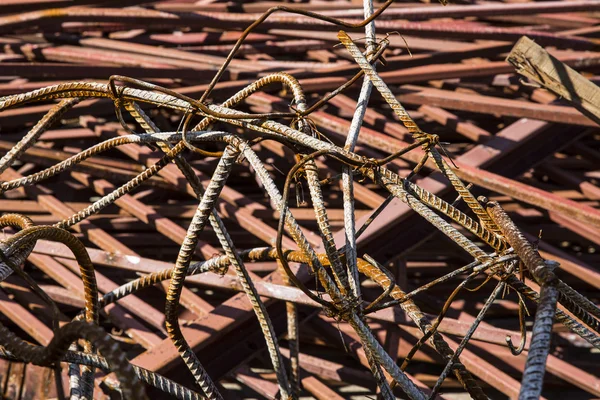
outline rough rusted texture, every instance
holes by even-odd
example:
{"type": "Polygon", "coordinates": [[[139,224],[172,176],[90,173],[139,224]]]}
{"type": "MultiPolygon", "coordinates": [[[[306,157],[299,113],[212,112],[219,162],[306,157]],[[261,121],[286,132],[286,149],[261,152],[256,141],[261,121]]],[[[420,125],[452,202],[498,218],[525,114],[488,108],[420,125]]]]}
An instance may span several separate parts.
{"type": "Polygon", "coordinates": [[[541,394],[546,367],[547,358],[550,350],[552,331],[552,327],[554,319],[558,297],[558,291],[554,286],[548,285],[542,285],[540,293],[540,299],[535,322],[533,327],[531,343],[525,367],[519,399],[526,400],[539,398],[541,394]]]}
{"type": "Polygon", "coordinates": [[[85,0],[72,7],[64,0],[9,2],[0,6],[1,43],[0,81],[0,194],[0,310],[2,317],[0,391],[4,397],[28,399],[32,392],[75,398],[143,397],[143,381],[151,398],[302,397],[347,398],[347,384],[363,386],[371,397],[445,398],[447,392],[467,393],[474,398],[600,397],[600,379],[585,370],[598,363],[591,348],[600,348],[597,250],[600,221],[597,165],[600,153],[594,122],[545,91],[519,81],[502,57],[522,33],[551,48],[553,64],[579,70],[578,81],[594,74],[600,61],[597,45],[597,6],[590,1],[414,7],[392,2],[358,4],[343,1],[295,3],[142,2],[126,0],[120,6],[85,0]],[[39,363],[65,381],[47,379],[50,374],[31,373],[22,361],[39,363]],[[552,331],[553,320],[566,327],[552,331]]]}
{"type": "Polygon", "coordinates": [[[497,202],[489,202],[487,205],[487,210],[498,225],[508,242],[519,256],[531,274],[540,285],[555,285],[557,279],[551,268],[548,268],[544,260],[519,230],[497,202]]]}

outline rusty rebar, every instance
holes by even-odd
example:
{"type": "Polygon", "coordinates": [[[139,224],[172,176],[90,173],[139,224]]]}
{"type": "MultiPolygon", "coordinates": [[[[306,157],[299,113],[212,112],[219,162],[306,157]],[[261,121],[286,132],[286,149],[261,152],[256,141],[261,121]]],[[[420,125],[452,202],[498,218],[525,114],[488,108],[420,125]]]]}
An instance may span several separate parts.
{"type": "MultiPolygon", "coordinates": [[[[56,305],[32,277],[20,270],[39,239],[51,239],[67,244],[79,264],[84,288],[85,306],[78,320],[56,330],[53,341],[46,348],[29,345],[0,324],[1,355],[50,367],[64,359],[72,364],[72,395],[92,396],[94,368],[116,370],[124,396],[144,398],[143,390],[135,376],[181,398],[201,397],[155,373],[130,365],[98,323],[99,309],[156,284],[170,279],[165,308],[167,334],[207,398],[221,399],[218,389],[183,334],[178,313],[186,276],[210,271],[224,274],[231,265],[257,319],[283,399],[299,397],[301,372],[299,344],[300,329],[297,305],[291,300],[286,303],[291,369],[287,375],[275,331],[246,261],[276,261],[285,285],[296,285],[306,296],[303,301],[348,324],[359,338],[369,368],[384,398],[394,397],[384,369],[411,399],[425,399],[425,394],[402,371],[420,346],[428,340],[447,363],[430,396],[435,396],[450,370],[474,399],[487,397],[459,357],[496,297],[508,285],[518,290],[521,344],[513,353],[524,350],[526,338],[522,296],[539,302],[520,398],[539,398],[549,351],[552,323],[555,318],[598,348],[600,339],[593,331],[600,331],[600,308],[555,276],[550,262],[544,260],[496,203],[481,204],[438,151],[439,137],[422,131],[375,69],[390,42],[387,37],[378,43],[374,30],[374,21],[394,0],[388,0],[375,11],[369,0],[364,1],[364,20],[350,23],[330,16],[284,6],[270,8],[243,31],[199,100],[171,88],[120,75],[110,76],[108,84],[91,82],[63,83],[25,93],[0,98],[0,110],[51,100],[60,100],[0,161],[0,173],[8,168],[64,113],[84,99],[108,99],[113,102],[116,117],[127,135],[106,140],[31,175],[0,183],[1,191],[33,186],[107,150],[128,144],[156,145],[163,153],[162,158],[119,187],[76,214],[65,217],[53,227],[34,227],[28,218],[9,214],[0,217],[0,226],[14,226],[20,232],[0,242],[0,275],[4,278],[15,270],[57,312],[56,305]],[[199,201],[173,267],[147,275],[107,292],[100,301],[94,268],[86,247],[65,229],[73,227],[126,196],[173,161],[199,201]],[[207,101],[248,35],[276,11],[294,13],[348,28],[366,28],[367,42],[365,55],[343,30],[337,35],[361,70],[336,89],[309,106],[299,81],[288,73],[268,73],[243,88],[219,106],[207,101]],[[476,261],[406,293],[374,258],[357,256],[357,238],[393,198],[398,198],[463,250],[476,261]],[[257,248],[239,252],[220,215],[219,201],[236,164],[246,158],[279,218],[274,248],[257,248]],[[378,160],[355,151],[373,85],[413,137],[413,143],[378,160]],[[459,292],[480,275],[486,277],[477,290],[494,277],[500,281],[454,353],[438,331],[459,292]],[[422,334],[400,369],[395,358],[384,349],[370,328],[369,313],[399,305],[417,325],[422,334]],[[318,131],[310,115],[358,80],[364,74],[364,80],[344,146],[338,146],[318,131]],[[330,182],[319,177],[319,156],[335,162],[342,179],[344,245],[336,242],[322,185],[330,182]],[[292,183],[307,183],[322,244],[319,253],[304,233],[287,201],[292,183]],[[358,175],[390,193],[386,201],[357,232],[353,190],[353,176],[358,175]],[[296,163],[288,172],[283,190],[279,189],[253,146],[274,139],[295,155],[296,163]],[[280,83],[293,94],[289,112],[242,112],[235,107],[272,83],[280,83]],[[429,160],[468,207],[467,213],[410,180],[429,160]],[[421,312],[412,298],[452,278],[461,280],[433,323],[421,312]],[[223,252],[196,264],[191,262],[199,236],[209,221],[223,252]],[[156,108],[182,115],[182,123],[176,132],[162,132],[143,107],[156,108]],[[215,157],[219,160],[206,189],[185,155],[188,151],[196,157],[215,157]],[[421,147],[424,152],[406,178],[392,171],[389,164],[421,147]],[[318,282],[314,290],[297,277],[290,262],[306,263],[318,282]],[[363,301],[361,287],[362,274],[381,286],[381,293],[371,302],[363,301]],[[541,287],[539,295],[522,282],[522,272],[515,267],[521,261],[541,287]],[[83,353],[66,350],[78,338],[88,339],[83,353]],[[557,300],[591,329],[585,327],[555,307],[557,300]],[[286,229],[299,251],[283,248],[286,229]],[[145,133],[137,133],[126,121],[125,109],[145,133]],[[226,150],[214,152],[203,146],[210,143],[226,150]],[[230,128],[219,132],[210,126],[215,123],[230,128]],[[78,365],[87,366],[79,382],[78,365]],[[494,252],[484,251],[480,242],[492,248],[494,252]],[[94,353],[98,349],[105,358],[94,353]]],[[[169,15],[148,10],[144,18],[165,18],[169,15]]],[[[76,8],[63,15],[93,15],[76,8]]],[[[48,18],[47,13],[40,13],[34,18],[48,18]]]]}

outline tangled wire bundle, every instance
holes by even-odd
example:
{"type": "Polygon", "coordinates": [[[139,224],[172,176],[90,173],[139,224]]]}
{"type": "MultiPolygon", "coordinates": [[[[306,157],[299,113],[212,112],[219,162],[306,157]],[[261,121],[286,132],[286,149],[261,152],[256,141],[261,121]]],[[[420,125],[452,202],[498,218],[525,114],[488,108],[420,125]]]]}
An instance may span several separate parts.
{"type": "Polygon", "coordinates": [[[143,382],[181,399],[202,398],[221,399],[219,391],[184,337],[178,317],[180,300],[186,276],[212,271],[224,274],[232,267],[259,321],[282,398],[297,398],[300,392],[299,333],[296,303],[287,301],[287,338],[290,344],[289,367],[284,361],[273,326],[245,263],[252,261],[277,261],[284,282],[299,289],[302,302],[322,309],[327,315],[349,323],[358,335],[383,398],[394,398],[393,389],[396,384],[411,399],[435,398],[449,373],[453,373],[473,399],[488,398],[476,380],[461,362],[459,357],[493,302],[510,287],[517,293],[522,337],[516,347],[509,337],[506,344],[516,356],[526,348],[525,299],[538,303],[521,389],[520,399],[540,398],[553,321],[559,322],[600,350],[600,309],[554,275],[555,262],[544,260],[497,203],[475,197],[440,153],[439,138],[420,129],[375,70],[388,43],[388,38],[376,41],[372,21],[391,4],[390,0],[373,13],[372,4],[364,4],[368,18],[356,25],[314,13],[283,7],[272,8],[245,31],[199,101],[172,90],[128,77],[112,76],[108,84],[89,82],[64,83],[0,99],[0,111],[30,103],[61,99],[0,162],[0,172],[4,171],[28,149],[60,116],[84,99],[107,98],[114,102],[117,118],[129,134],[106,140],[45,170],[0,184],[2,192],[38,183],[110,149],[127,144],[143,144],[159,148],[165,154],[157,163],[79,212],[52,226],[34,226],[25,215],[7,214],[0,217],[0,224],[20,231],[0,243],[0,280],[17,272],[54,311],[54,339],[46,347],[29,344],[0,323],[1,356],[6,358],[58,369],[60,362],[69,362],[70,390],[74,398],[92,398],[95,368],[115,372],[124,398],[145,398],[143,382]],[[146,182],[173,161],[196,193],[199,202],[173,268],[143,276],[99,297],[94,267],[84,245],[67,230],[108,206],[146,182]],[[221,106],[206,101],[248,34],[275,11],[299,13],[348,28],[366,27],[367,47],[364,54],[343,30],[337,36],[361,70],[348,82],[313,105],[307,104],[302,87],[294,77],[283,72],[266,75],[227,99],[221,106]],[[475,261],[406,294],[394,281],[393,276],[371,256],[357,257],[356,240],[394,197],[402,201],[469,254],[475,261]],[[138,291],[168,280],[165,314],[167,333],[202,391],[197,393],[158,374],[129,364],[111,336],[98,326],[100,309],[138,291]],[[280,217],[275,247],[238,251],[215,208],[235,164],[246,159],[280,217]],[[57,307],[52,300],[21,267],[40,239],[58,241],[68,246],[79,264],[85,292],[85,311],[73,321],[59,328],[57,307]],[[383,159],[368,158],[354,151],[365,108],[373,86],[415,139],[411,145],[383,159]],[[369,314],[399,305],[423,333],[400,367],[384,349],[369,328],[369,314]],[[455,297],[472,282],[483,275],[485,283],[496,280],[496,286],[458,346],[453,350],[437,330],[455,297]],[[364,80],[354,119],[344,147],[335,145],[317,131],[309,116],[363,76],[364,80]],[[292,185],[307,185],[325,251],[317,254],[287,206],[292,185]],[[291,112],[253,114],[237,111],[235,107],[263,87],[279,82],[293,94],[291,112]],[[413,355],[428,341],[447,363],[431,391],[418,386],[404,372],[413,355]],[[289,172],[282,192],[277,186],[252,146],[267,140],[279,142],[296,155],[297,163],[289,172]],[[355,229],[353,183],[355,177],[372,181],[389,192],[389,197],[364,225],[355,229]],[[336,247],[321,187],[342,180],[346,242],[341,248],[336,247]],[[411,299],[434,285],[462,277],[437,318],[431,321],[411,299]],[[413,177],[426,165],[439,170],[460,196],[452,205],[412,182],[413,177]],[[202,231],[209,222],[226,254],[197,262],[191,262],[202,231]],[[176,132],[161,132],[146,112],[152,106],[183,113],[181,128],[176,132]],[[219,159],[209,184],[204,187],[183,154],[187,152],[219,159]],[[415,169],[404,178],[385,165],[409,152],[419,154],[415,169]],[[368,277],[382,288],[380,297],[368,304],[361,297],[361,277],[368,277]],[[339,174],[322,181],[316,160],[323,156],[340,162],[339,174]],[[291,262],[306,264],[319,283],[315,289],[307,287],[290,266],[291,262]],[[235,128],[236,133],[209,129],[215,121],[235,128]],[[541,288],[538,293],[523,281],[528,272],[541,288]],[[286,230],[296,244],[297,250],[283,248],[286,230]],[[145,133],[138,133],[124,120],[128,113],[145,133]],[[207,151],[207,143],[221,143],[222,152],[207,151]],[[485,249],[466,237],[465,232],[482,242],[485,249]],[[456,208],[461,200],[468,208],[468,213],[456,208]],[[556,309],[559,302],[569,313],[556,309]],[[202,120],[193,126],[194,117],[202,120]]]}

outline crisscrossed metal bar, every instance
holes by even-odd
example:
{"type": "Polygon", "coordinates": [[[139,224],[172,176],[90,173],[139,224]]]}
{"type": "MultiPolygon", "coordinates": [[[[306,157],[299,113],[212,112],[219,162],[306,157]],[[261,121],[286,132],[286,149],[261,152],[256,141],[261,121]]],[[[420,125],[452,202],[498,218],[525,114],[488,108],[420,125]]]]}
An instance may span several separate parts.
{"type": "MultiPolygon", "coordinates": [[[[395,362],[371,332],[368,315],[371,311],[399,305],[417,325],[422,335],[402,367],[427,339],[447,363],[430,396],[435,396],[450,370],[474,399],[487,398],[480,385],[460,361],[460,355],[493,302],[508,285],[539,304],[520,398],[536,398],[540,396],[554,318],[598,348],[599,310],[592,302],[558,279],[497,204],[482,205],[436,149],[439,137],[422,132],[372,66],[382,57],[387,41],[377,44],[372,23],[393,1],[387,0],[376,12],[368,0],[365,4],[365,20],[356,24],[286,7],[272,8],[246,29],[199,101],[168,88],[124,76],[112,76],[108,84],[89,82],[62,83],[26,93],[0,98],[0,111],[40,101],[61,100],[0,161],[0,172],[6,169],[64,113],[84,99],[105,98],[113,101],[117,118],[130,135],[106,140],[50,167],[26,177],[0,183],[2,192],[40,183],[104,151],[128,144],[154,144],[164,153],[160,160],[115,190],[54,226],[32,226],[26,216],[4,215],[0,224],[21,228],[17,234],[1,242],[0,276],[4,278],[14,271],[27,277],[18,267],[26,260],[37,240],[46,238],[67,244],[80,264],[86,307],[76,320],[56,330],[54,340],[46,347],[34,347],[19,338],[5,326],[0,324],[0,356],[50,367],[62,360],[86,366],[80,382],[76,368],[71,371],[73,393],[88,397],[93,396],[93,369],[114,370],[121,381],[121,389],[126,398],[145,398],[141,380],[180,398],[223,397],[182,333],[178,311],[186,276],[210,271],[223,273],[232,266],[260,324],[282,399],[299,397],[299,331],[296,305],[287,301],[288,329],[292,360],[290,375],[286,371],[274,327],[245,264],[248,260],[277,260],[285,285],[297,285],[325,313],[352,326],[359,338],[383,398],[393,398],[393,386],[398,385],[412,400],[428,397],[395,362]],[[205,101],[248,34],[274,12],[282,10],[301,14],[350,28],[367,27],[368,44],[365,55],[343,30],[337,35],[362,70],[351,81],[365,74],[359,102],[345,145],[339,147],[314,131],[309,115],[350,85],[344,85],[310,107],[307,103],[301,85],[288,73],[272,73],[255,81],[218,106],[205,101]],[[99,298],[94,269],[85,247],[67,230],[133,191],[173,161],[195,193],[199,203],[173,267],[136,279],[99,298]],[[352,189],[353,175],[361,175],[402,201],[466,252],[476,262],[405,294],[375,260],[358,258],[352,189]],[[169,336],[203,393],[196,393],[152,372],[131,365],[99,324],[99,309],[155,284],[170,279],[164,315],[169,336]],[[277,241],[274,248],[238,251],[216,209],[221,193],[240,158],[246,159],[280,217],[277,241]],[[376,88],[414,138],[414,144],[391,156],[376,160],[354,151],[372,86],[376,88]],[[495,277],[499,282],[455,352],[437,331],[455,295],[479,274],[486,276],[484,284],[495,277]],[[421,187],[386,166],[393,159],[420,146],[427,152],[414,172],[424,166],[429,157],[469,208],[468,214],[421,187]],[[344,208],[345,247],[338,249],[333,237],[316,158],[331,158],[341,165],[344,208]],[[318,254],[305,236],[288,205],[288,195],[292,181],[307,183],[325,252],[318,254]],[[234,109],[237,105],[267,85],[279,82],[291,90],[295,107],[290,112],[248,113],[234,109]],[[281,191],[252,147],[264,140],[276,140],[299,157],[281,191]],[[460,277],[461,281],[433,324],[418,308],[411,298],[436,284],[460,277]],[[209,222],[225,252],[196,265],[192,260],[198,236],[209,222]],[[183,114],[183,128],[175,132],[161,132],[140,104],[183,114]],[[195,155],[218,158],[217,167],[205,189],[184,156],[188,150],[195,155]],[[373,280],[384,290],[380,297],[365,308],[360,289],[361,274],[373,280]],[[288,262],[306,263],[321,285],[311,289],[297,279],[288,262]],[[539,295],[519,280],[518,257],[542,288],[539,295]],[[133,117],[145,133],[138,133],[125,122],[122,107],[133,117]],[[284,249],[281,243],[285,229],[300,250],[284,249]],[[225,143],[223,152],[208,152],[198,146],[207,143],[225,143]],[[81,338],[88,341],[82,354],[73,350],[73,342],[81,338]],[[555,307],[557,302],[569,309],[587,328],[555,307]],[[210,130],[213,122],[229,127],[231,132],[210,130]],[[471,237],[481,240],[495,252],[484,251],[471,237]],[[190,130],[191,121],[195,116],[203,119],[190,130]],[[388,383],[384,371],[392,378],[388,383]]],[[[41,297],[45,295],[33,280],[26,278],[41,297]]]]}

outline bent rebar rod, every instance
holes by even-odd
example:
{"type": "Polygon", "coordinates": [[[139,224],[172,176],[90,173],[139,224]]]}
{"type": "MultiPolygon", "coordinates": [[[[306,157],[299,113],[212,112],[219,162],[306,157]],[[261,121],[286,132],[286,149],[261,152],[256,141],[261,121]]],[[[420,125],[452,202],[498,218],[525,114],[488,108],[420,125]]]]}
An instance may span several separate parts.
{"type": "MultiPolygon", "coordinates": [[[[393,94],[389,88],[376,72],[347,34],[343,31],[338,31],[338,38],[347,49],[376,88],[414,138],[417,139],[425,135],[406,111],[393,94]]],[[[433,146],[428,146],[429,153],[434,159],[440,170],[449,180],[455,189],[461,196],[465,202],[478,217],[481,221],[485,228],[497,231],[497,228],[485,210],[445,162],[441,156],[433,146]]]]}
{"type": "MultiPolygon", "coordinates": [[[[394,360],[390,357],[376,340],[373,335],[356,314],[352,313],[348,316],[349,322],[359,335],[364,346],[370,347],[374,357],[400,385],[410,398],[415,399],[425,399],[424,395],[414,384],[398,367],[394,360]]],[[[282,198],[280,193],[270,176],[254,152],[249,146],[245,146],[242,151],[248,161],[249,161],[280,214],[282,210],[278,208],[282,203],[282,198]]],[[[323,269],[313,249],[309,246],[307,241],[294,218],[290,213],[287,213],[286,222],[289,231],[301,250],[305,255],[309,265],[315,265],[315,259],[319,267],[323,269]]],[[[331,287],[333,293],[328,293],[339,296],[337,289],[329,277],[325,272],[323,279],[328,280],[326,288],[331,287]]],[[[319,270],[314,271],[320,274],[319,270]]]]}
{"type": "MultiPolygon", "coordinates": [[[[262,302],[247,272],[242,260],[238,255],[232,240],[216,210],[212,208],[209,220],[218,239],[229,258],[252,305],[264,335],[267,347],[278,381],[282,395],[291,391],[285,374],[285,370],[273,326],[262,302]]],[[[174,161],[188,181],[201,201],[204,191],[200,181],[189,164],[179,153],[174,161]]],[[[135,103],[126,103],[125,107],[134,117],[146,131],[158,132],[157,128],[150,119],[135,103]]],[[[158,142],[162,150],[168,153],[170,144],[158,142]]],[[[237,95],[227,103],[233,103],[241,96],[237,95]]],[[[198,125],[202,127],[208,124],[206,119],[198,125]]]]}
{"type": "Polygon", "coordinates": [[[119,350],[118,344],[102,328],[95,324],[86,322],[74,321],[63,326],[59,329],[46,347],[32,345],[19,338],[0,323],[0,339],[8,351],[23,361],[46,367],[51,366],[61,359],[68,349],[71,343],[81,338],[93,343],[104,355],[109,362],[111,369],[116,372],[120,380],[124,397],[130,400],[148,400],[144,387],[138,379],[131,365],[126,359],[123,352],[119,350]]]}
{"type": "Polygon", "coordinates": [[[80,102],[81,98],[70,98],[61,101],[50,109],[26,135],[0,159],[0,173],[1,173],[11,166],[12,162],[36,142],[40,135],[52,126],[62,115],[80,102]]]}
{"type": "Polygon", "coordinates": [[[227,178],[231,171],[230,167],[237,157],[237,153],[232,146],[228,146],[218,165],[213,177],[206,190],[189,225],[185,238],[181,246],[171,278],[167,294],[167,302],[165,308],[165,323],[168,334],[189,369],[207,397],[211,399],[222,399],[221,395],[183,335],[179,324],[178,307],[183,285],[198,239],[198,233],[202,231],[207,222],[227,178]]]}

